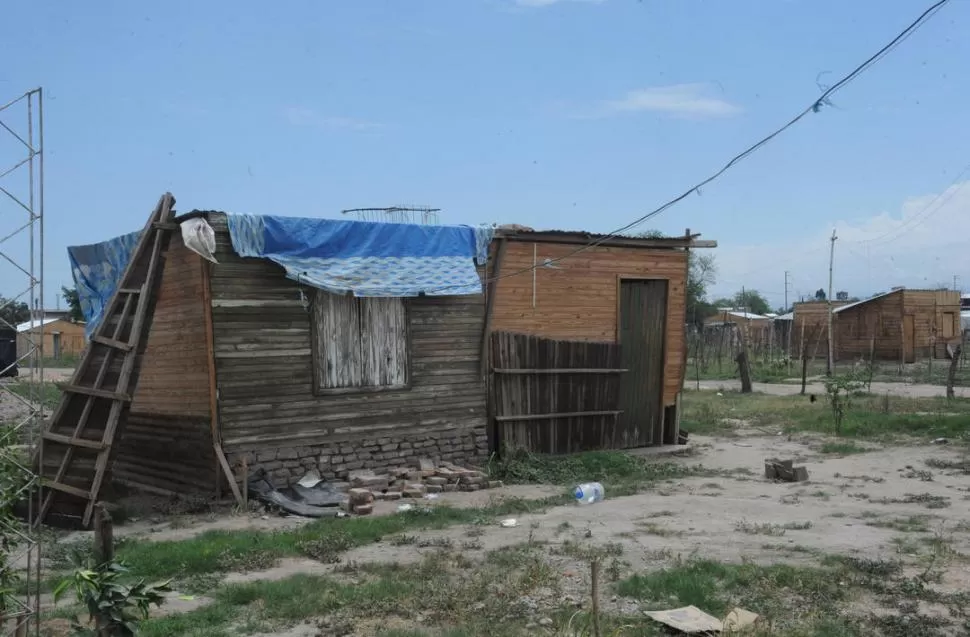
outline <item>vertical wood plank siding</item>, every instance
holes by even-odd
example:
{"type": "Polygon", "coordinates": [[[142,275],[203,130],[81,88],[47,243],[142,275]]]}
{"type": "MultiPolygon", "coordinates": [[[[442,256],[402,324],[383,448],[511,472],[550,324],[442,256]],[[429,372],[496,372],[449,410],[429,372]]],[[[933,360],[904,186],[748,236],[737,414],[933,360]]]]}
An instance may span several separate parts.
{"type": "MultiPolygon", "coordinates": [[[[407,301],[411,346],[411,381],[409,389],[318,396],[314,390],[313,311],[304,308],[300,300],[300,285],[285,278],[281,267],[263,259],[241,259],[232,248],[224,214],[209,213],[209,222],[216,231],[218,264],[212,267],[211,284],[215,355],[223,442],[228,453],[253,452],[258,462],[261,450],[299,447],[303,467],[316,466],[316,456],[326,454],[313,446],[338,447],[342,458],[354,457],[353,464],[343,462],[344,469],[400,458],[402,443],[379,440],[462,438],[467,441],[452,455],[487,456],[485,388],[480,370],[480,352],[484,315],[484,296],[414,298],[407,301]],[[364,447],[380,450],[362,461],[356,451],[364,447]]],[[[390,379],[384,365],[367,362],[376,378],[390,379]]],[[[331,308],[345,302],[345,298],[330,297],[331,308]]],[[[327,323],[326,330],[339,332],[335,324],[327,323]]],[[[388,350],[385,355],[394,358],[402,353],[388,350]]],[[[313,298],[314,289],[305,288],[306,297],[313,298]]],[[[437,448],[428,456],[446,453],[437,448]]]]}
{"type": "MultiPolygon", "coordinates": [[[[540,267],[535,270],[535,307],[533,307],[533,275],[530,271],[496,281],[492,330],[535,335],[553,339],[616,342],[618,326],[618,291],[620,278],[648,277],[669,280],[667,310],[667,341],[663,400],[665,405],[673,405],[680,390],[684,354],[686,310],[685,284],[687,252],[679,250],[651,249],[598,246],[566,259],[549,268],[540,267]]],[[[504,257],[503,274],[530,268],[533,264],[533,243],[522,240],[510,240],[504,257]]],[[[575,251],[577,246],[538,242],[536,252],[538,262],[565,256],[575,251]]]]}
{"type": "Polygon", "coordinates": [[[875,340],[874,357],[878,360],[899,362],[904,352],[912,352],[917,361],[931,357],[944,358],[947,341],[958,342],[960,333],[959,314],[960,296],[958,292],[943,290],[900,290],[837,313],[835,322],[836,344],[836,357],[840,360],[868,358],[871,335],[875,340]],[[910,338],[904,331],[904,320],[913,322],[913,343],[908,342],[910,338]]]}
{"type": "Polygon", "coordinates": [[[500,448],[523,449],[531,452],[557,454],[626,447],[628,432],[617,432],[620,377],[620,349],[617,344],[582,341],[559,341],[503,332],[492,333],[490,344],[492,361],[501,372],[494,374],[493,387],[497,435],[500,448]],[[554,370],[555,373],[544,373],[539,370],[554,370]],[[608,374],[603,370],[617,370],[608,374]]]}
{"type": "Polygon", "coordinates": [[[121,438],[113,468],[115,477],[148,486],[174,491],[213,491],[216,484],[216,468],[210,426],[209,382],[204,309],[202,302],[203,266],[201,257],[184,247],[179,233],[174,233],[166,258],[151,330],[141,364],[141,370],[127,425],[121,438]]]}

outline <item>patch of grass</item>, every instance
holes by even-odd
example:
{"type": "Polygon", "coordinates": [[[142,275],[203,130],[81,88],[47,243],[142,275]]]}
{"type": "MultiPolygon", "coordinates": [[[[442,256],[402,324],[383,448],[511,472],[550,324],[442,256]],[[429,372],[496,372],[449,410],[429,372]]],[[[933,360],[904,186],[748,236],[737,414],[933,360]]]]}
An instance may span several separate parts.
{"type": "Polygon", "coordinates": [[[870,450],[851,441],[831,441],[823,444],[819,451],[824,454],[847,455],[864,453],[870,450]]]}
{"type": "Polygon", "coordinates": [[[718,474],[698,466],[692,467],[669,462],[655,462],[623,452],[613,451],[597,451],[561,456],[536,455],[520,450],[506,452],[501,459],[495,460],[489,466],[490,475],[509,484],[550,484],[570,486],[583,482],[599,482],[603,484],[608,498],[630,495],[662,482],[698,476],[713,476],[718,474]]]}
{"type": "Polygon", "coordinates": [[[742,520],[735,524],[736,530],[748,534],[774,536],[779,537],[785,535],[786,531],[791,530],[806,530],[812,527],[811,521],[801,522],[791,522],[782,524],[760,523],[752,523],[742,520]]]}
{"type": "Polygon", "coordinates": [[[934,481],[932,472],[927,470],[918,470],[912,467],[907,467],[905,471],[900,475],[904,478],[909,479],[918,479],[924,482],[930,482],[934,481]]]}
{"type": "Polygon", "coordinates": [[[681,563],[669,568],[642,575],[636,575],[620,582],[617,590],[621,595],[642,600],[654,608],[665,608],[684,605],[693,605],[721,618],[734,606],[740,606],[772,618],[790,617],[794,614],[827,613],[836,615],[836,602],[846,599],[848,591],[828,569],[799,567],[780,564],[768,566],[749,564],[732,565],[706,560],[696,560],[681,563]]]}
{"type": "Polygon", "coordinates": [[[879,498],[870,500],[871,502],[881,504],[919,504],[929,509],[939,509],[948,507],[952,504],[949,497],[926,493],[920,494],[905,494],[903,498],[889,497],[879,498]]]}
{"type": "Polygon", "coordinates": [[[878,519],[871,519],[865,523],[869,526],[879,528],[885,528],[903,532],[921,533],[930,531],[929,523],[932,518],[926,515],[914,515],[904,518],[878,519]]]}
{"type": "Polygon", "coordinates": [[[638,522],[635,526],[641,534],[653,535],[661,537],[670,537],[683,535],[683,532],[673,530],[653,522],[638,522]]]}
{"type": "MultiPolygon", "coordinates": [[[[775,396],[755,393],[723,392],[721,396],[712,391],[687,391],[683,398],[683,426],[692,432],[713,433],[731,432],[738,420],[756,426],[779,428],[788,432],[807,431],[829,433],[833,431],[831,408],[821,399],[812,404],[805,395],[775,396]]],[[[970,416],[970,399],[962,398],[948,400],[943,397],[913,398],[892,396],[863,395],[855,397],[845,413],[841,437],[878,440],[899,436],[917,436],[927,438],[946,437],[955,440],[966,438],[965,416],[970,416]]]]}
{"type": "Polygon", "coordinates": [[[309,523],[297,529],[270,533],[251,530],[239,531],[208,531],[185,541],[125,542],[118,548],[117,557],[128,564],[133,573],[148,579],[183,578],[201,574],[225,572],[238,569],[257,570],[271,566],[281,557],[306,555],[319,556],[329,561],[344,551],[410,531],[440,529],[459,524],[471,524],[482,521],[493,521],[501,516],[538,512],[548,507],[569,502],[565,496],[532,501],[511,499],[483,509],[460,509],[438,506],[428,512],[414,511],[389,516],[320,520],[309,523]]]}
{"type": "Polygon", "coordinates": [[[931,458],[924,463],[929,467],[940,470],[951,471],[959,474],[970,475],[970,459],[963,459],[954,461],[940,458],[931,458]]]}

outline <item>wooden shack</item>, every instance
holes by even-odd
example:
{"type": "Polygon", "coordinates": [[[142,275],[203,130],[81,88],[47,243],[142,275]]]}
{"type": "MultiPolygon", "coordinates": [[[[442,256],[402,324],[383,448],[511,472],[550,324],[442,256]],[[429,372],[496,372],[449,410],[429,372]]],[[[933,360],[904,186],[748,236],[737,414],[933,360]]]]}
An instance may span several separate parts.
{"type": "Polygon", "coordinates": [[[289,278],[283,267],[267,258],[240,257],[223,213],[195,212],[175,218],[176,223],[203,218],[215,233],[214,263],[189,249],[175,230],[166,251],[140,374],[129,415],[114,444],[113,479],[159,493],[220,492],[240,477],[244,459],[250,473],[263,469],[277,486],[296,480],[312,469],[329,479],[346,478],[352,470],[398,467],[415,463],[417,457],[480,464],[488,457],[485,386],[480,365],[485,306],[480,270],[470,256],[464,272],[472,277],[478,293],[465,290],[460,295],[439,289],[411,297],[336,295],[289,278]]]}
{"type": "Polygon", "coordinates": [[[837,360],[867,359],[871,352],[875,360],[912,363],[922,359],[946,357],[946,344],[959,342],[961,335],[960,308],[960,293],[955,291],[897,289],[887,293],[836,308],[834,312],[835,355],[837,360]]]}
{"type": "Polygon", "coordinates": [[[39,516],[48,511],[89,522],[103,482],[110,479],[161,494],[238,491],[242,473],[263,470],[279,486],[317,470],[326,479],[347,478],[350,471],[416,465],[421,458],[479,464],[501,445],[489,423],[514,422],[529,440],[529,423],[544,422],[546,451],[634,447],[676,441],[684,363],[685,288],[689,248],[714,246],[693,236],[669,239],[632,239],[571,233],[496,232],[491,229],[250,216],[198,211],[174,217],[174,198],[166,193],[143,230],[98,244],[69,248],[75,278],[83,277],[93,327],[91,342],[46,430],[42,474],[51,489],[39,516]],[[520,381],[525,393],[501,395],[500,383],[485,384],[489,362],[520,381]],[[584,402],[607,401],[602,409],[545,408],[584,402]],[[501,413],[501,407],[535,407],[539,412],[501,413]],[[610,422],[591,434],[590,417],[610,422]],[[488,388],[495,390],[489,420],[488,388]],[[90,299],[110,298],[102,308],[90,299]],[[580,379],[563,387],[561,378],[580,379]]]}
{"type": "Polygon", "coordinates": [[[17,355],[21,358],[27,355],[35,348],[40,348],[43,344],[43,354],[46,358],[56,361],[75,358],[82,353],[86,344],[84,336],[85,328],[83,323],[77,323],[61,317],[46,317],[42,319],[36,318],[16,326],[17,332],[17,355]]]}
{"type": "Polygon", "coordinates": [[[696,234],[677,238],[633,238],[596,235],[580,232],[518,230],[497,232],[493,245],[487,294],[488,334],[501,334],[506,340],[492,348],[492,388],[493,446],[511,445],[539,452],[559,453],[592,448],[627,448],[677,443],[680,416],[679,403],[686,362],[685,316],[688,249],[717,246],[714,241],[699,241],[696,234]]]}

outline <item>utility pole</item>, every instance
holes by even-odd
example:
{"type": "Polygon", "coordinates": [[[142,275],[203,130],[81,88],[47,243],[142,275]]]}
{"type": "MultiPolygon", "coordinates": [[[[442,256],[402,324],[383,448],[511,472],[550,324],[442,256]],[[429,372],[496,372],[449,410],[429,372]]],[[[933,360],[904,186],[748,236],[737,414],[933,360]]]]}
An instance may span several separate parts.
{"type": "Polygon", "coordinates": [[[785,299],[784,304],[784,309],[786,313],[789,307],[788,302],[789,280],[789,271],[784,271],[785,280],[784,295],[785,299]]]}
{"type": "Polygon", "coordinates": [[[827,375],[830,377],[833,371],[834,359],[833,324],[833,307],[832,303],[833,285],[834,251],[835,243],[837,239],[836,231],[834,229],[830,241],[829,283],[827,296],[828,308],[828,347],[827,370],[827,375]]]}
{"type": "Polygon", "coordinates": [[[959,275],[954,274],[953,277],[953,288],[951,288],[955,291],[959,291],[958,284],[959,275]]]}

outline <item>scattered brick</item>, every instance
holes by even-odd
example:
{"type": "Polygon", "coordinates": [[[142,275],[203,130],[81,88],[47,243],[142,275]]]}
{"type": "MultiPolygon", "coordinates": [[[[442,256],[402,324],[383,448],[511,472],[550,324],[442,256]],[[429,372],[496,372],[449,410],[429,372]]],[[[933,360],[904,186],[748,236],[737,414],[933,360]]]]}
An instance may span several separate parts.
{"type": "Polygon", "coordinates": [[[353,488],[348,491],[349,502],[355,507],[359,505],[366,505],[371,504],[374,500],[374,494],[369,490],[361,488],[353,488]]]}
{"type": "Polygon", "coordinates": [[[435,485],[429,484],[425,486],[426,493],[432,494],[433,493],[441,493],[443,490],[443,485],[435,485]]]}
{"type": "Polygon", "coordinates": [[[354,513],[358,515],[370,515],[373,511],[373,504],[368,504],[366,505],[356,505],[354,508],[354,513]]]}

